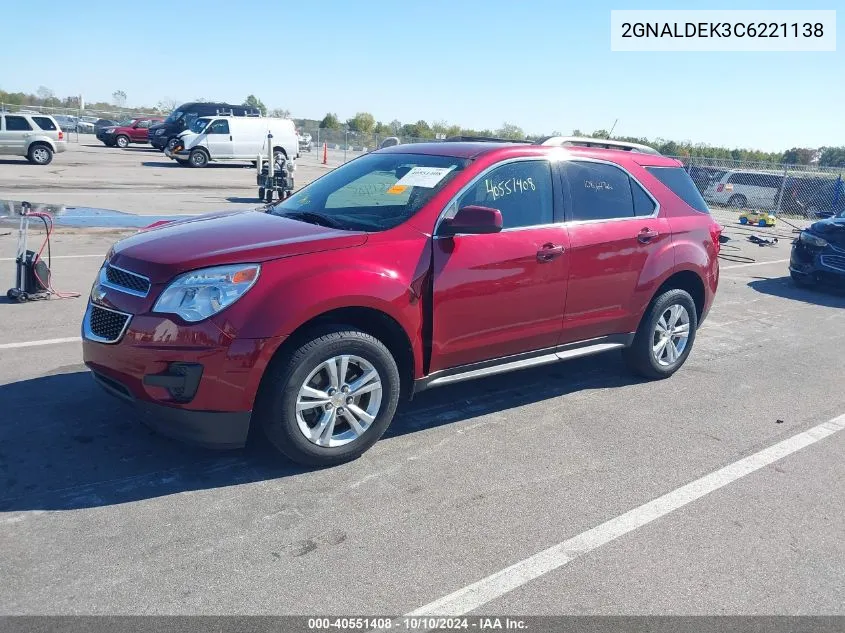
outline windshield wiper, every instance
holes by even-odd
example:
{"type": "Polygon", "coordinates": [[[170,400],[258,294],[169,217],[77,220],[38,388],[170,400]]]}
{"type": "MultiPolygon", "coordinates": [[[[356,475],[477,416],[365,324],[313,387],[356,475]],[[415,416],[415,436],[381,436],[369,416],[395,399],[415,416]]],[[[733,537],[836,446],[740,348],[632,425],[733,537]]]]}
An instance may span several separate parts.
{"type": "Polygon", "coordinates": [[[331,228],[344,229],[345,225],[331,217],[320,213],[309,211],[291,211],[277,214],[281,217],[285,217],[306,222],[325,226],[331,228]]]}

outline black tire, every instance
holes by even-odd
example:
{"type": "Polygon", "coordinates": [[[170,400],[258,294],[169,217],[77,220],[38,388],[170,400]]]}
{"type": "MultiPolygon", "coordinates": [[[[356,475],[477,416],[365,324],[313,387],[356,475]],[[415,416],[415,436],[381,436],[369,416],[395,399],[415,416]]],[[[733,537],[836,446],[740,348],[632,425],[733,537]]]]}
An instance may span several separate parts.
{"type": "Polygon", "coordinates": [[[795,285],[801,288],[811,288],[815,286],[814,280],[811,276],[804,274],[790,271],[790,275],[795,285]]]}
{"type": "Polygon", "coordinates": [[[205,151],[201,149],[195,149],[191,151],[189,158],[189,163],[191,167],[198,168],[203,168],[207,166],[209,161],[209,158],[205,151]]]}
{"type": "Polygon", "coordinates": [[[667,378],[673,374],[683,365],[693,348],[698,324],[698,317],[694,301],[687,291],[677,289],[670,289],[655,297],[641,321],[631,346],[624,350],[623,356],[629,368],[636,374],[651,379],[660,379],[667,378]],[[659,363],[653,351],[657,324],[661,317],[674,305],[680,305],[686,310],[689,322],[689,334],[684,348],[675,361],[667,365],[659,363]]]}
{"type": "Polygon", "coordinates": [[[265,197],[265,188],[261,187],[259,187],[258,192],[258,196],[259,200],[264,201],[265,197]]]}
{"type": "Polygon", "coordinates": [[[166,149],[170,149],[172,151],[178,141],[179,140],[175,137],[168,139],[166,143],[161,149],[163,153],[166,149]]]}
{"type": "Polygon", "coordinates": [[[274,190],[272,189],[266,189],[265,192],[264,201],[268,204],[272,202],[273,198],[274,190]]]}
{"type": "Polygon", "coordinates": [[[125,135],[118,135],[115,140],[115,145],[119,148],[124,149],[128,147],[130,143],[129,137],[125,135]]]}
{"type": "Polygon", "coordinates": [[[20,291],[18,288],[12,288],[7,291],[6,295],[8,300],[11,301],[15,301],[20,291]]]}
{"type": "Polygon", "coordinates": [[[727,205],[734,208],[745,208],[747,205],[747,199],[742,195],[734,195],[729,198],[727,205]]]}
{"type": "Polygon", "coordinates": [[[384,344],[373,336],[349,326],[337,325],[313,330],[285,353],[278,355],[271,363],[262,381],[255,408],[255,419],[273,445],[292,461],[309,466],[328,466],[343,463],[357,458],[372,446],[383,434],[393,419],[400,396],[400,377],[396,362],[384,344]],[[336,356],[347,354],[357,356],[371,364],[378,374],[382,384],[381,402],[374,421],[360,436],[348,443],[333,447],[319,446],[305,437],[299,426],[296,415],[297,398],[301,387],[312,372],[324,362],[336,356]]]}
{"type": "Polygon", "coordinates": [[[27,158],[31,163],[42,166],[50,164],[53,158],[53,150],[47,145],[43,143],[35,143],[28,149],[27,158]]]}

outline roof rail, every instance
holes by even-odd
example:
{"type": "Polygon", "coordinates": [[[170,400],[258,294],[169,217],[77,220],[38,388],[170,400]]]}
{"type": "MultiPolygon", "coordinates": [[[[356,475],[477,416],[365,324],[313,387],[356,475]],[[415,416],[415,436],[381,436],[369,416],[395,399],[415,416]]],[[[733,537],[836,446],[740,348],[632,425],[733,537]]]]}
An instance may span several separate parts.
{"type": "Polygon", "coordinates": [[[480,142],[503,143],[522,143],[520,144],[530,143],[530,141],[524,140],[476,136],[464,136],[460,135],[458,136],[452,136],[444,139],[445,142],[480,142]]]}
{"type": "Polygon", "coordinates": [[[645,145],[629,142],[606,139],[587,137],[575,137],[553,136],[551,137],[542,138],[535,142],[536,145],[551,146],[565,146],[569,145],[619,150],[636,152],[654,155],[662,155],[657,150],[645,145]]]}

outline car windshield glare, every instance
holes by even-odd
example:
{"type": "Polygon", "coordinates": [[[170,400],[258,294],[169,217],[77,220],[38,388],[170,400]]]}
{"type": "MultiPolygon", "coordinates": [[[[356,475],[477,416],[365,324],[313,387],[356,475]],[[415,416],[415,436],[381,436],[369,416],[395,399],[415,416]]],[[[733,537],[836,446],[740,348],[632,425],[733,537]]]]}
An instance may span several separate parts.
{"type": "Polygon", "coordinates": [[[174,123],[184,115],[184,111],[177,110],[173,112],[166,118],[165,123],[174,123]]]}
{"type": "Polygon", "coordinates": [[[270,211],[273,215],[312,218],[322,216],[328,224],[350,230],[383,231],[399,225],[414,215],[439,191],[470,163],[467,159],[445,156],[404,153],[373,153],[358,158],[342,166],[310,184],[289,198],[275,205],[270,211]]]}

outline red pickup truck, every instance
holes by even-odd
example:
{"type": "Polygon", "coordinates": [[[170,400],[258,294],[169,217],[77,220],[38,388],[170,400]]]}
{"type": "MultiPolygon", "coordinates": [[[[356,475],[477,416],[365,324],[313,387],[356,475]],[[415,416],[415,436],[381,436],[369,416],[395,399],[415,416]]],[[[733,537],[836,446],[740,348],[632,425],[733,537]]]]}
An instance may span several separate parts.
{"type": "Polygon", "coordinates": [[[149,142],[149,130],[151,126],[161,123],[163,119],[159,117],[142,117],[124,121],[115,126],[111,126],[99,128],[96,133],[97,138],[107,146],[113,147],[126,148],[132,143],[144,144],[149,142]]]}
{"type": "Polygon", "coordinates": [[[639,146],[616,149],[552,138],[537,143],[447,142],[393,146],[364,155],[327,174],[276,205],[255,211],[222,213],[157,225],[118,242],[107,256],[92,289],[82,327],[84,361],[104,390],[136,405],[150,426],[174,437],[216,447],[243,446],[251,424],[260,425],[271,442],[293,461],[324,466],[353,459],[373,445],[389,426],[400,399],[427,388],[607,351],[621,352],[632,370],[651,379],[671,376],[686,360],[717,292],[720,229],[681,163],[639,146]]]}

